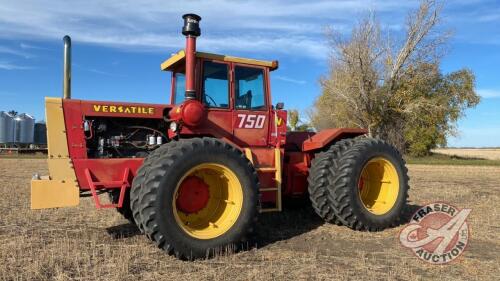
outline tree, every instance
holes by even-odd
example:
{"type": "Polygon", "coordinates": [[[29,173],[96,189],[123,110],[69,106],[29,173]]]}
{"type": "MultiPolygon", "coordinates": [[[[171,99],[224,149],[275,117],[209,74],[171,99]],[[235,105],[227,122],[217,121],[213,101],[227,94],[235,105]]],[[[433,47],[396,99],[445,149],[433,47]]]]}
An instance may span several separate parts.
{"type": "Polygon", "coordinates": [[[363,19],[353,28],[350,37],[346,38],[332,29],[327,34],[332,51],[329,74],[320,79],[322,94],[316,101],[311,117],[312,123],[317,129],[329,127],[359,127],[368,129],[369,135],[385,139],[402,151],[417,155],[424,155],[436,146],[445,144],[447,136],[456,134],[456,121],[464,115],[464,109],[475,106],[480,100],[474,89],[474,75],[470,70],[464,69],[447,74],[441,73],[440,68],[441,59],[445,54],[450,33],[438,30],[442,5],[430,0],[423,0],[418,8],[407,17],[404,36],[393,38],[388,34],[382,34],[382,30],[375,16],[371,14],[363,19]]]}
{"type": "Polygon", "coordinates": [[[292,109],[288,111],[288,123],[292,131],[295,131],[297,126],[299,122],[299,114],[298,110],[294,109],[292,109]]]}
{"type": "Polygon", "coordinates": [[[309,131],[311,128],[310,124],[304,122],[300,119],[300,115],[298,110],[294,109],[290,109],[292,110],[288,110],[288,123],[289,125],[288,130],[291,131],[309,131]]]}
{"type": "Polygon", "coordinates": [[[8,112],[11,116],[15,116],[13,117],[17,116],[18,112],[14,110],[11,110],[8,112]]]}

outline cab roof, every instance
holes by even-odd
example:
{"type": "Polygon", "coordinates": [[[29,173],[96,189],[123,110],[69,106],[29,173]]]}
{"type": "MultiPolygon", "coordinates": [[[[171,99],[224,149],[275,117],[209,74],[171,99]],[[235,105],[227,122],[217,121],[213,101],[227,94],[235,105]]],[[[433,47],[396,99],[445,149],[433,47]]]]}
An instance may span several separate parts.
{"type": "MultiPolygon", "coordinates": [[[[252,59],[229,56],[225,55],[208,53],[200,52],[196,52],[196,57],[201,58],[210,59],[228,62],[242,63],[245,64],[269,67],[271,71],[278,69],[278,61],[275,60],[271,61],[258,60],[252,59]]],[[[180,63],[184,62],[185,56],[185,51],[181,50],[170,57],[161,64],[161,70],[166,71],[173,71],[180,63]]]]}

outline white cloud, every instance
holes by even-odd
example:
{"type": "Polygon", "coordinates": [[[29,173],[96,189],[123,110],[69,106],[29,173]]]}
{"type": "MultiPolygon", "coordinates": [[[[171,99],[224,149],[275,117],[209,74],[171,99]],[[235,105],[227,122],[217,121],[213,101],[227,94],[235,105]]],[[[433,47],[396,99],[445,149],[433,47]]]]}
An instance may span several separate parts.
{"type": "Polygon", "coordinates": [[[482,98],[500,98],[500,90],[490,89],[478,89],[477,92],[482,98]]]}
{"type": "Polygon", "coordinates": [[[276,75],[272,77],[275,79],[277,79],[283,81],[292,83],[297,84],[306,84],[306,81],[304,80],[300,80],[284,76],[276,75]]]}
{"type": "Polygon", "coordinates": [[[243,1],[220,0],[208,1],[184,1],[148,0],[142,1],[128,0],[38,1],[17,0],[5,1],[0,6],[0,38],[59,40],[66,34],[71,35],[75,41],[141,51],[153,51],[183,48],[183,39],[179,32],[182,25],[181,15],[187,12],[199,13],[203,18],[201,23],[202,33],[200,40],[200,49],[220,51],[272,52],[319,58],[327,57],[322,34],[325,25],[330,24],[341,30],[347,30],[357,14],[365,13],[368,9],[381,12],[394,11],[404,16],[399,10],[415,6],[416,1],[376,0],[369,1],[355,0],[329,1],[325,0],[306,2],[297,0],[285,1],[272,0],[264,2],[255,0],[243,1]]]}
{"type": "Polygon", "coordinates": [[[33,57],[34,56],[21,50],[16,49],[4,46],[0,46],[0,53],[23,57],[28,59],[33,57]]]}
{"type": "Polygon", "coordinates": [[[478,17],[478,20],[482,22],[496,22],[500,19],[500,15],[496,13],[494,14],[489,14],[483,15],[478,17]]]}
{"type": "Polygon", "coordinates": [[[127,76],[122,74],[105,71],[93,68],[89,68],[81,65],[79,64],[73,63],[73,66],[84,71],[90,72],[101,75],[113,77],[127,77],[127,76]]]}
{"type": "Polygon", "coordinates": [[[19,45],[21,49],[30,50],[30,49],[41,50],[50,50],[47,48],[38,46],[24,43],[20,43],[19,45]]]}
{"type": "Polygon", "coordinates": [[[34,69],[34,67],[19,65],[8,62],[4,62],[0,61],[0,70],[27,70],[34,69]]]}

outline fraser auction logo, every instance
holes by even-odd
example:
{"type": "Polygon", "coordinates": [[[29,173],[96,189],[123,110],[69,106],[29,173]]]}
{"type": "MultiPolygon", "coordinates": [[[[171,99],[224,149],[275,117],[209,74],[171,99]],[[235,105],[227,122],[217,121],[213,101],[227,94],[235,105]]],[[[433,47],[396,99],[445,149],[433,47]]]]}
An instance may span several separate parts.
{"type": "Polygon", "coordinates": [[[461,255],[464,251],[468,243],[470,232],[466,220],[472,210],[470,209],[460,209],[445,203],[433,203],[422,207],[414,214],[410,222],[400,233],[399,238],[402,245],[412,250],[416,256],[423,260],[433,264],[445,264],[452,261],[461,255]]]}

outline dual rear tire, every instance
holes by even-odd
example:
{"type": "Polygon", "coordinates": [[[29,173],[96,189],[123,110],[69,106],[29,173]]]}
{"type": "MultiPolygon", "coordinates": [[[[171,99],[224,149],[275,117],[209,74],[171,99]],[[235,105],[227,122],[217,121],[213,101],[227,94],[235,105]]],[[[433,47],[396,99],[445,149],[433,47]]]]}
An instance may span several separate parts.
{"type": "Polygon", "coordinates": [[[356,230],[378,231],[399,224],[402,218],[408,195],[408,181],[407,170],[403,159],[395,148],[383,141],[370,138],[356,138],[354,139],[343,139],[333,145],[326,151],[318,153],[312,163],[308,179],[309,185],[308,189],[312,205],[316,213],[326,221],[340,225],[344,225],[356,230]]]}

